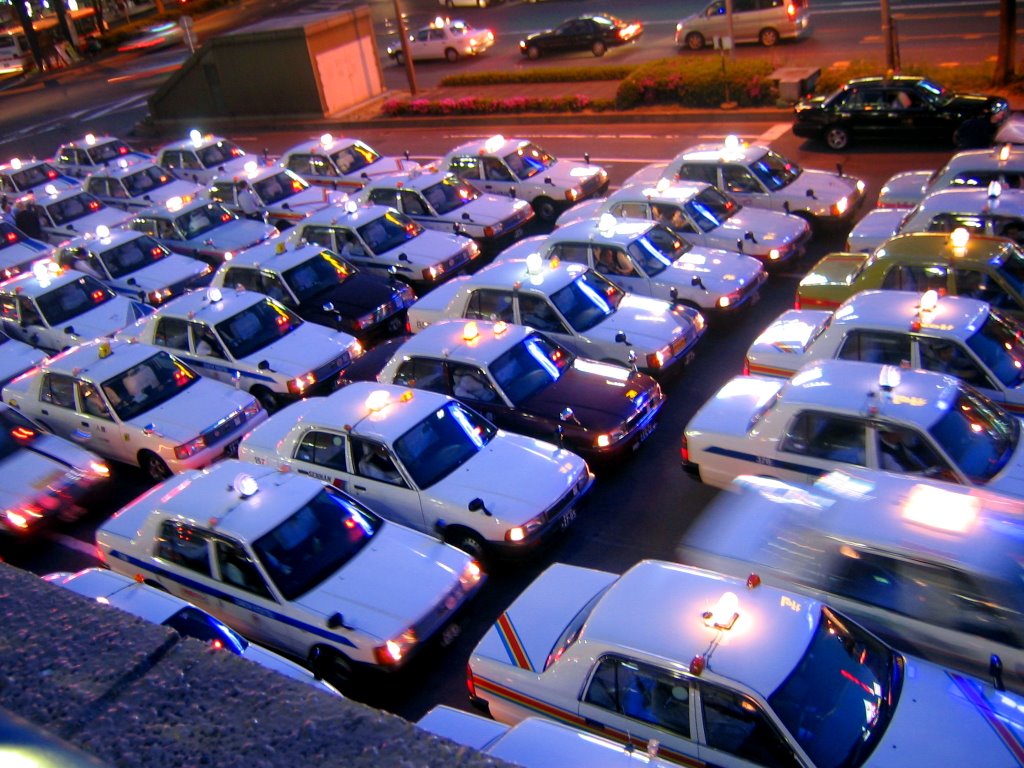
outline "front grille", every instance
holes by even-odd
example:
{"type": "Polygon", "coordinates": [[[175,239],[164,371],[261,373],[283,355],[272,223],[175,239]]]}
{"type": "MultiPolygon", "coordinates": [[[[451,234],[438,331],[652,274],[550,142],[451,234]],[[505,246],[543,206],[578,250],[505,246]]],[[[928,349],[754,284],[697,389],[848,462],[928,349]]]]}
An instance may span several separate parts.
{"type": "Polygon", "coordinates": [[[659,386],[651,391],[651,395],[646,401],[641,408],[637,409],[635,413],[630,416],[625,425],[625,434],[630,434],[640,425],[646,423],[650,415],[659,410],[663,402],[663,394],[659,386]]]}
{"type": "Polygon", "coordinates": [[[583,179],[580,183],[581,190],[584,197],[588,197],[597,193],[601,186],[602,182],[600,174],[595,174],[583,179]]]}
{"type": "Polygon", "coordinates": [[[457,583],[434,607],[431,611],[414,624],[413,629],[417,638],[421,642],[430,638],[439,628],[445,624],[466,598],[466,594],[461,585],[457,583]]]}
{"type": "Polygon", "coordinates": [[[247,418],[244,410],[238,410],[209,429],[202,433],[206,446],[211,446],[227,435],[231,433],[246,422],[247,418]]]}
{"type": "Polygon", "coordinates": [[[334,377],[343,367],[347,366],[351,359],[351,354],[347,351],[329,363],[313,371],[314,376],[318,382],[334,377]]]}

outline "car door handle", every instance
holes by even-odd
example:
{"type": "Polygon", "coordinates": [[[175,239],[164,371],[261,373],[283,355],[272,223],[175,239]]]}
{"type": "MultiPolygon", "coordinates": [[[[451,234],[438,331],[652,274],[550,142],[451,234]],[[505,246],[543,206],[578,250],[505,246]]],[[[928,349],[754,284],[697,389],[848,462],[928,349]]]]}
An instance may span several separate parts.
{"type": "Polygon", "coordinates": [[[89,422],[85,421],[81,421],[80,424],[81,426],[89,428],[88,427],[90,426],[89,422]]]}
{"type": "Polygon", "coordinates": [[[359,491],[365,492],[367,489],[366,487],[358,485],[352,485],[353,489],[359,491]]]}
{"type": "Polygon", "coordinates": [[[46,409],[40,409],[42,410],[40,412],[44,415],[49,415],[49,411],[46,409]]]}

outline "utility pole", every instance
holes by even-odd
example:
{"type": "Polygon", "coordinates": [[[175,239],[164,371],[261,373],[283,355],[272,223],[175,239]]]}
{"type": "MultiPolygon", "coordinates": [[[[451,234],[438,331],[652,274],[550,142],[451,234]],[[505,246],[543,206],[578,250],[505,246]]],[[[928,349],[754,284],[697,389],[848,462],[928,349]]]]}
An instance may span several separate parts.
{"type": "Polygon", "coordinates": [[[895,72],[898,68],[895,53],[896,49],[895,38],[890,9],[889,0],[880,0],[881,16],[881,28],[886,60],[886,70],[895,72]]]}
{"type": "Polygon", "coordinates": [[[726,0],[725,4],[727,21],[727,33],[729,53],[729,59],[735,59],[734,30],[733,0],[726,0]]]}
{"type": "Polygon", "coordinates": [[[993,85],[1002,86],[1007,85],[1013,80],[1015,72],[1014,66],[1016,29],[1016,0],[1000,0],[997,58],[993,81],[993,85]]]}
{"type": "Polygon", "coordinates": [[[399,5],[399,0],[394,0],[394,6],[396,17],[398,31],[402,48],[404,62],[411,95],[414,96],[417,94],[417,89],[414,66],[409,45],[408,34],[405,20],[399,5]]]}

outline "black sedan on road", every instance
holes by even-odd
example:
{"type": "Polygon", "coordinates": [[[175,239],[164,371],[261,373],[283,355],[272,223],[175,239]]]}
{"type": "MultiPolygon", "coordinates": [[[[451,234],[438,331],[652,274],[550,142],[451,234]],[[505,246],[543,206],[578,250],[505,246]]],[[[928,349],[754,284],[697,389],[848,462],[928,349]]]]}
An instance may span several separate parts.
{"type": "Polygon", "coordinates": [[[910,76],[874,76],[851,79],[830,96],[820,96],[801,101],[796,105],[793,131],[796,136],[823,141],[831,150],[847,149],[854,140],[882,139],[903,143],[926,141],[949,143],[961,148],[988,146],[998,128],[1010,114],[1008,102],[1000,96],[955,93],[924,77],[910,76]]]}
{"type": "Polygon", "coordinates": [[[566,20],[553,29],[531,34],[519,43],[520,52],[533,61],[542,55],[589,50],[595,56],[602,57],[608,48],[622,45],[639,39],[643,32],[643,26],[639,21],[627,22],[609,14],[588,14],[566,20]]]}

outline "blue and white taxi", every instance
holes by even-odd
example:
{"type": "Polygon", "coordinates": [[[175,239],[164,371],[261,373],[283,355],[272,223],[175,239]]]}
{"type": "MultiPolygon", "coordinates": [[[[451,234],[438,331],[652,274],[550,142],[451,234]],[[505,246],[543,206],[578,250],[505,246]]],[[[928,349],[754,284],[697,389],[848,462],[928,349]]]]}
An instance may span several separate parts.
{"type": "Polygon", "coordinates": [[[986,188],[960,187],[941,190],[928,195],[914,209],[877,208],[870,211],[850,230],[845,247],[846,252],[871,252],[895,235],[916,232],[950,232],[958,228],[964,228],[973,234],[1009,237],[1019,244],[1024,242],[1024,189],[1003,189],[999,182],[991,182],[986,188]]]}
{"type": "Polygon", "coordinates": [[[835,358],[925,369],[958,377],[1013,413],[1024,416],[1024,324],[981,301],[957,296],[939,297],[935,290],[923,294],[901,291],[865,291],[851,297],[832,313],[826,310],[788,310],[771,323],[754,342],[746,354],[745,373],[788,378],[810,361],[835,358]]]}
{"type": "Polygon", "coordinates": [[[25,160],[16,157],[10,159],[8,163],[0,164],[0,192],[12,200],[30,194],[38,193],[50,184],[57,190],[64,190],[81,187],[81,181],[63,173],[48,161],[35,159],[25,160]]]}
{"type": "Polygon", "coordinates": [[[558,158],[529,140],[494,135],[489,138],[466,142],[450,150],[439,163],[440,168],[453,173],[483,192],[515,197],[529,202],[540,219],[552,223],[560,211],[575,203],[604,193],[610,184],[606,169],[589,163],[589,156],[584,163],[558,158]]]}
{"type": "Polygon", "coordinates": [[[122,158],[109,165],[90,174],[83,182],[85,189],[106,204],[129,211],[136,211],[155,206],[163,206],[173,198],[180,198],[184,203],[199,197],[207,196],[205,188],[193,182],[179,179],[168,170],[149,160],[130,161],[122,158]]]}
{"type": "Polygon", "coordinates": [[[320,676],[341,689],[350,682],[356,667],[399,670],[427,643],[447,635],[458,611],[485,581],[480,566],[464,552],[405,527],[383,519],[342,492],[311,478],[231,460],[166,481],[128,504],[96,530],[97,548],[112,570],[147,581],[206,610],[249,639],[303,660],[320,676]]]}
{"type": "Polygon", "coordinates": [[[338,253],[358,267],[383,276],[393,275],[412,286],[418,292],[428,290],[479,263],[480,248],[474,240],[457,234],[427,229],[393,208],[381,205],[360,206],[352,199],[343,203],[332,205],[315,212],[291,229],[288,238],[291,243],[315,243],[338,253]]]}
{"type": "Polygon", "coordinates": [[[211,287],[207,290],[190,292],[161,306],[152,314],[124,330],[119,337],[163,347],[205,376],[224,382],[253,394],[265,409],[271,412],[290,400],[326,393],[333,389],[339,371],[362,353],[362,347],[352,336],[302,319],[286,307],[261,293],[211,287]]]}
{"type": "Polygon", "coordinates": [[[48,433],[35,423],[8,405],[0,404],[0,510],[0,534],[10,534],[18,537],[32,535],[54,520],[70,520],[84,513],[82,505],[92,493],[104,486],[110,479],[109,467],[92,453],[66,440],[48,433]]]}
{"type": "Polygon", "coordinates": [[[523,235],[527,224],[534,218],[533,209],[528,202],[506,196],[480,192],[470,183],[448,172],[441,172],[431,166],[402,173],[382,175],[369,180],[366,187],[355,197],[356,201],[391,206],[428,228],[444,231],[452,231],[474,238],[485,252],[494,254],[523,235]]]}
{"type": "Polygon", "coordinates": [[[606,213],[597,219],[587,219],[566,224],[545,237],[528,238],[506,249],[495,261],[530,258],[534,252],[543,260],[586,265],[626,292],[690,306],[710,315],[732,313],[759,300],[761,287],[768,277],[759,259],[732,251],[709,249],[693,245],[663,225],[654,222],[618,218],[606,213]]]}
{"type": "Polygon", "coordinates": [[[131,221],[131,214],[124,210],[108,206],[93,195],[80,187],[60,191],[55,185],[47,185],[42,192],[36,191],[35,198],[40,214],[43,236],[50,244],[59,245],[70,239],[90,232],[94,232],[100,227],[111,229],[122,227],[131,221]]]}
{"type": "Polygon", "coordinates": [[[73,177],[82,179],[94,172],[99,171],[122,159],[132,163],[143,161],[151,161],[155,158],[150,154],[137,151],[120,138],[109,135],[97,135],[93,133],[87,133],[83,137],[61,144],[54,155],[52,162],[59,170],[73,177]]]}
{"type": "Polygon", "coordinates": [[[206,196],[222,203],[231,211],[240,215],[247,214],[239,197],[246,193],[241,185],[243,181],[252,195],[249,202],[264,219],[268,223],[283,231],[330,203],[328,191],[312,185],[292,171],[277,165],[260,165],[254,160],[248,160],[242,173],[215,178],[206,191],[206,196]]]}
{"type": "MultiPolygon", "coordinates": [[[[495,43],[495,35],[491,29],[477,29],[469,26],[464,21],[445,18],[439,16],[425,26],[408,35],[408,49],[414,61],[442,59],[452,63],[466,56],[475,56],[488,50],[495,43]]],[[[395,63],[401,65],[405,60],[405,51],[401,40],[393,40],[386,46],[386,53],[395,63]]]]}
{"type": "Polygon", "coordinates": [[[881,188],[877,205],[881,208],[912,208],[929,194],[947,188],[987,188],[990,183],[995,181],[1008,188],[1020,188],[1024,179],[1024,148],[1004,144],[993,149],[969,150],[956,153],[943,167],[934,171],[911,171],[899,173],[888,179],[881,188]]]}
{"type": "Polygon", "coordinates": [[[200,259],[216,268],[240,251],[279,236],[280,230],[264,222],[238,217],[218,202],[200,198],[187,202],[173,197],[164,207],[153,207],[137,212],[128,224],[129,228],[151,235],[173,251],[200,259]]]}
{"type": "Polygon", "coordinates": [[[724,488],[740,474],[757,474],[786,481],[809,482],[830,471],[855,466],[933,478],[1024,498],[1024,443],[1021,439],[1021,421],[973,388],[948,375],[847,360],[820,360],[804,367],[788,381],[752,375],[734,377],[700,408],[685,428],[681,449],[683,467],[709,485],[724,488]]]}
{"type": "Polygon", "coordinates": [[[280,159],[280,165],[292,171],[311,184],[352,191],[362,188],[369,179],[378,175],[409,170],[420,166],[417,162],[410,159],[407,152],[405,156],[383,156],[362,141],[354,138],[338,137],[325,133],[316,140],[308,140],[285,150],[280,159]]]}
{"type": "Polygon", "coordinates": [[[228,139],[210,134],[203,134],[197,130],[191,130],[187,139],[171,142],[157,150],[156,161],[159,165],[172,171],[178,178],[207,186],[218,176],[229,176],[243,172],[245,163],[250,159],[242,148],[228,139]]]}
{"type": "Polygon", "coordinates": [[[897,647],[915,647],[932,659],[983,676],[990,673],[992,654],[997,654],[1009,687],[1024,692],[1024,596],[1020,594],[1019,529],[1023,507],[1019,499],[918,478],[860,469],[827,474],[811,486],[752,476],[740,476],[687,531],[676,553],[683,562],[744,578],[754,571],[767,583],[800,589],[847,613],[897,647]]]}
{"type": "Polygon", "coordinates": [[[844,174],[840,164],[836,174],[804,168],[765,145],[747,144],[731,134],[720,143],[703,143],[685,149],[668,162],[648,165],[628,178],[623,185],[656,183],[662,177],[672,180],[688,179],[705,182],[717,187],[744,205],[805,216],[814,225],[840,225],[849,221],[864,201],[865,183],[861,180],[844,174]]]}
{"type": "Polygon", "coordinates": [[[209,282],[213,269],[209,264],[171,251],[149,235],[129,229],[111,229],[101,226],[97,231],[69,241],[56,250],[52,261],[67,269],[73,269],[97,278],[118,294],[155,306],[159,305],[189,290],[201,287],[209,282]]]}
{"type": "Polygon", "coordinates": [[[76,573],[62,572],[47,574],[42,579],[86,598],[122,610],[146,621],[168,627],[183,637],[192,638],[208,644],[213,649],[227,651],[275,672],[318,688],[333,695],[339,695],[334,688],[315,678],[312,672],[276,653],[250,642],[211,614],[181,598],[125,575],[105,568],[88,568],[76,573]]]}
{"type": "Polygon", "coordinates": [[[596,272],[580,264],[545,262],[534,253],[530,259],[502,261],[488,266],[474,274],[458,278],[418,299],[409,310],[410,326],[414,333],[441,319],[463,318],[498,321],[531,326],[583,358],[639,368],[657,376],[680,368],[691,360],[694,349],[707,328],[703,316],[696,309],[626,292],[596,272]]]}
{"type": "Polygon", "coordinates": [[[662,178],[656,184],[623,187],[603,199],[594,199],[580,203],[564,212],[557,221],[558,226],[582,219],[594,219],[606,214],[618,217],[653,220],[664,225],[693,245],[701,248],[734,251],[756,257],[767,266],[786,262],[801,255],[811,236],[810,225],[800,217],[783,212],[744,206],[708,183],[686,180],[673,182],[662,178]]]}
{"type": "Polygon", "coordinates": [[[594,479],[583,459],[553,444],[500,430],[474,411],[445,395],[374,382],[356,382],[326,397],[290,405],[244,438],[239,448],[240,460],[308,475],[339,487],[388,519],[438,537],[482,560],[496,555],[511,556],[532,552],[572,524],[594,479]]]}
{"type": "Polygon", "coordinates": [[[1024,700],[977,679],[897,651],[825,603],[800,594],[760,584],[758,576],[740,579],[672,563],[644,560],[620,575],[564,564],[553,564],[522,592],[475,647],[467,672],[471,700],[500,722],[513,723],[538,714],[642,750],[648,747],[662,759],[686,765],[819,767],[862,766],[869,768],[947,762],[951,764],[1020,765],[1024,700]]]}
{"type": "Polygon", "coordinates": [[[279,240],[252,247],[236,255],[216,272],[211,285],[223,288],[241,288],[267,294],[306,320],[340,330],[357,337],[365,344],[405,332],[407,324],[407,309],[415,300],[415,293],[408,284],[359,269],[333,251],[314,244],[298,244],[279,240]]]}
{"type": "Polygon", "coordinates": [[[17,274],[31,270],[33,263],[39,260],[49,258],[53,251],[52,247],[45,243],[28,236],[9,221],[0,220],[0,280],[4,280],[17,274]]]}
{"type": "Polygon", "coordinates": [[[0,284],[0,324],[7,335],[50,354],[95,338],[112,335],[152,311],[151,307],[117,294],[94,277],[71,269],[63,269],[52,261],[36,262],[32,272],[22,273],[0,284]]]}
{"type": "Polygon", "coordinates": [[[50,358],[3,388],[2,400],[53,432],[110,459],[138,466],[156,481],[188,469],[204,467],[235,448],[242,435],[268,417],[255,398],[217,381],[203,377],[164,350],[144,344],[102,340],[83,344],[50,358]]]}

